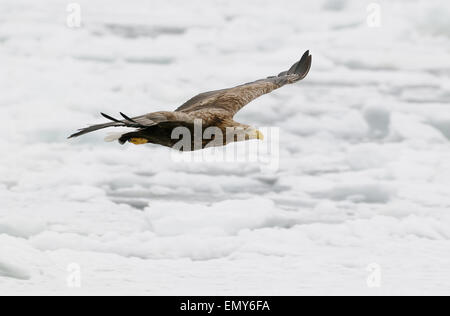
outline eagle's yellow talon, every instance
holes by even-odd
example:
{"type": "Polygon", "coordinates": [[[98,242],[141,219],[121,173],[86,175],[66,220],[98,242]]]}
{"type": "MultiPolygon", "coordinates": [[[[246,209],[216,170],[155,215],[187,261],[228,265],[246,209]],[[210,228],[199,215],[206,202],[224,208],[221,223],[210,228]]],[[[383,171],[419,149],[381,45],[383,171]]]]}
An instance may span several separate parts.
{"type": "Polygon", "coordinates": [[[129,142],[134,144],[136,145],[140,145],[148,143],[148,140],[144,138],[132,138],[128,140],[130,141],[129,142]]]}

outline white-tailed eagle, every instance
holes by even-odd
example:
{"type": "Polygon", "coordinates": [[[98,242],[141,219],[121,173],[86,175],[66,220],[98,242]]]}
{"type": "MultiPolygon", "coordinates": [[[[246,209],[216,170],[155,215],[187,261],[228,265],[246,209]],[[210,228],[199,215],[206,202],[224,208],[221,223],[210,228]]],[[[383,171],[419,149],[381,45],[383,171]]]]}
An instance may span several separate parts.
{"type": "Polygon", "coordinates": [[[235,141],[254,139],[262,139],[263,135],[258,130],[247,125],[236,122],[232,119],[238,111],[255,99],[287,84],[295,83],[305,78],[311,67],[312,57],[307,50],[300,60],[291,66],[289,70],[282,72],[277,76],[273,76],[231,88],[202,93],[192,98],[174,111],[164,111],[151,113],[132,118],[120,112],[123,119],[119,120],[108,115],[100,113],[111,122],[91,126],[80,130],[68,138],[77,137],[97,130],[109,127],[130,127],[135,129],[108,140],[117,140],[122,144],[129,142],[136,144],[152,143],[174,148],[180,139],[173,136],[173,131],[177,128],[184,128],[193,135],[195,134],[196,124],[200,124],[202,135],[209,128],[216,128],[222,137],[218,137],[217,133],[212,133],[208,139],[201,137],[200,144],[195,143],[194,136],[190,139],[189,145],[178,149],[187,151],[205,148],[209,144],[214,143],[214,146],[222,146],[235,141]],[[234,134],[231,138],[226,136],[234,134]]]}

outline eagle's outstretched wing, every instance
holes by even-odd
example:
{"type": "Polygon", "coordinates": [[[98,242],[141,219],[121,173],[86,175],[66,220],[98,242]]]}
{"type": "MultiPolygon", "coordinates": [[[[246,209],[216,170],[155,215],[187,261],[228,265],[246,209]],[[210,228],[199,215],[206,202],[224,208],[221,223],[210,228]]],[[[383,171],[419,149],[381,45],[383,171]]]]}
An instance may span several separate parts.
{"type": "Polygon", "coordinates": [[[283,86],[287,84],[293,83],[303,79],[308,73],[311,68],[312,57],[307,50],[298,62],[291,66],[289,70],[281,73],[277,76],[270,77],[241,85],[232,88],[213,91],[202,93],[189,100],[177,109],[176,112],[192,113],[203,110],[214,111],[216,110],[226,114],[228,117],[232,117],[242,108],[253,100],[259,97],[283,86]]]}
{"type": "Polygon", "coordinates": [[[167,112],[164,111],[160,112],[156,112],[132,118],[131,118],[124,114],[120,113],[124,120],[119,120],[103,113],[101,113],[102,116],[111,121],[107,123],[89,126],[89,127],[81,129],[76,133],[68,137],[73,138],[101,129],[109,127],[128,127],[142,129],[167,122],[171,122],[175,123],[178,122],[186,124],[193,124],[195,118],[186,113],[167,112]]]}

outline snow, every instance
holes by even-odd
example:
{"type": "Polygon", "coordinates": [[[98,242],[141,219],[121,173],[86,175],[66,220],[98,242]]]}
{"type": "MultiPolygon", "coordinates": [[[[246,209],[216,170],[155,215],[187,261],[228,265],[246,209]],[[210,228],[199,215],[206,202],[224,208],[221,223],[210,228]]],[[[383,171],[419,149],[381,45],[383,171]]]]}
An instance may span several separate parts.
{"type": "Polygon", "coordinates": [[[78,1],[82,10],[82,28],[72,29],[66,26],[66,4],[55,0],[44,0],[34,3],[23,0],[3,0],[0,6],[0,84],[1,146],[0,167],[0,294],[28,294],[256,295],[355,294],[359,295],[450,294],[450,153],[449,8],[446,1],[380,1],[381,27],[367,26],[367,2],[346,0],[306,1],[228,1],[134,0],[126,2],[116,0],[78,1]],[[280,142],[276,168],[268,168],[255,161],[211,162],[177,161],[172,150],[151,145],[139,146],[102,142],[105,136],[120,129],[99,132],[70,141],[65,137],[86,124],[102,122],[99,111],[115,115],[121,111],[131,115],[175,108],[197,93],[232,86],[281,72],[307,49],[313,54],[313,68],[305,80],[256,100],[237,115],[236,120],[260,127],[279,128],[280,142]],[[381,287],[367,287],[368,266],[381,267],[381,287]],[[68,281],[79,266],[82,287],[73,287],[68,281]]]}

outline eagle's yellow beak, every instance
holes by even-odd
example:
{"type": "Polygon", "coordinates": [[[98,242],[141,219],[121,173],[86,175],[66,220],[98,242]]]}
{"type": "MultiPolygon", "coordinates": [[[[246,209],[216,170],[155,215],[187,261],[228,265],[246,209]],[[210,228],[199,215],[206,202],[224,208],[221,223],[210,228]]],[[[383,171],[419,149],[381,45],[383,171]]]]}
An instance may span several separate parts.
{"type": "Polygon", "coordinates": [[[263,141],[264,139],[264,134],[258,130],[256,130],[256,139],[261,140],[263,141]]]}
{"type": "Polygon", "coordinates": [[[257,139],[258,140],[264,140],[264,137],[263,133],[256,129],[252,128],[246,133],[246,139],[251,140],[257,139]]]}

